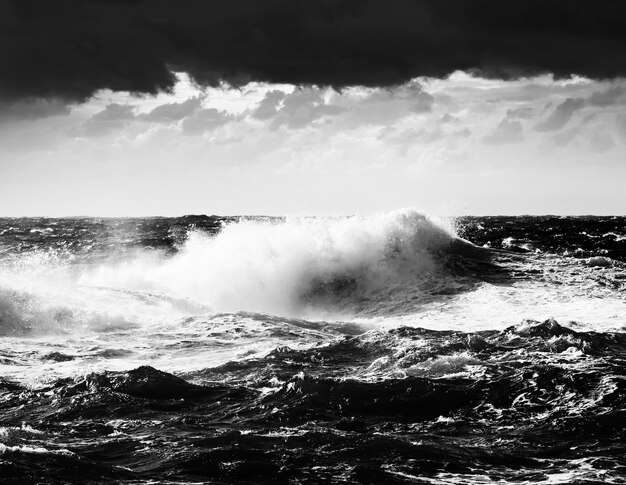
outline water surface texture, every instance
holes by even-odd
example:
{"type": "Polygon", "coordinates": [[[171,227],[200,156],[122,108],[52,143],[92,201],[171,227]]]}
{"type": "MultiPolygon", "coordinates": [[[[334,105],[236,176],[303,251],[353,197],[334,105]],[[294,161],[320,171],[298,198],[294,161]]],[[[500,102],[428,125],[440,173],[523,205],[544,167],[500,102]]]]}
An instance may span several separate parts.
{"type": "Polygon", "coordinates": [[[371,217],[285,219],[280,218],[196,216],[134,219],[48,218],[0,219],[0,475],[2,483],[482,483],[626,483],[626,217],[469,217],[442,222],[410,209],[371,217]]]}

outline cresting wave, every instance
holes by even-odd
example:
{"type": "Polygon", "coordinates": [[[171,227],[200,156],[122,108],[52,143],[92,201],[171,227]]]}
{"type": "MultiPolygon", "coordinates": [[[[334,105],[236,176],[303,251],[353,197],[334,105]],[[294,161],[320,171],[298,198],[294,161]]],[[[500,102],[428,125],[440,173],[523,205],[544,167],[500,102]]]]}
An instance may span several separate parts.
{"type": "Polygon", "coordinates": [[[82,285],[159,292],[186,298],[208,306],[217,311],[254,311],[296,316],[307,314],[307,309],[324,315],[325,308],[348,294],[351,300],[373,298],[373,293],[408,284],[415,285],[438,268],[437,255],[446,252],[457,238],[452,229],[416,211],[406,210],[372,217],[289,219],[285,221],[249,220],[228,224],[216,235],[193,230],[175,255],[165,257],[161,254],[147,253],[117,264],[104,264],[81,275],[78,281],[82,285]]]}
{"type": "Polygon", "coordinates": [[[624,242],[605,238],[578,237],[582,226],[591,235],[622,231],[619,219],[589,221],[568,219],[540,221],[543,229],[526,242],[519,236],[536,222],[523,220],[465,221],[460,233],[485,247],[479,247],[459,237],[449,225],[414,210],[403,210],[369,217],[281,219],[277,218],[226,218],[203,216],[173,218],[102,220],[95,219],[37,220],[8,221],[11,231],[0,238],[0,330],[1,334],[95,332],[142,328],[167,324],[170,331],[181,324],[181,319],[219,313],[255,312],[267,315],[305,319],[309,321],[351,322],[370,327],[408,325],[439,329],[501,329],[522,318],[544,319],[554,317],[564,322],[578,321],[590,328],[616,329],[621,326],[619,319],[625,304],[620,293],[624,281],[621,258],[624,242]],[[575,236],[582,249],[574,251],[585,260],[570,257],[567,241],[575,236]],[[511,246],[511,236],[522,245],[535,247],[534,251],[511,246]],[[32,226],[43,227],[51,230],[33,233],[32,226]],[[602,297],[603,306],[594,305],[602,297]]]}

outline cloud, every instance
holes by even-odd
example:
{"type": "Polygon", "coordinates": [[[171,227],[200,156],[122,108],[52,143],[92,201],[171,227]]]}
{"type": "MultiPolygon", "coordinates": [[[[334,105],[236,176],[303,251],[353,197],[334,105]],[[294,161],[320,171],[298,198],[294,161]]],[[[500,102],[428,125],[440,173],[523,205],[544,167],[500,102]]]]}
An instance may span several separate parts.
{"type": "Polygon", "coordinates": [[[568,98],[557,106],[553,112],[544,120],[535,125],[535,130],[542,132],[561,130],[569,121],[575,112],[579,110],[585,105],[585,101],[580,98],[568,98]]]}
{"type": "Polygon", "coordinates": [[[512,119],[528,119],[532,118],[534,112],[531,107],[521,107],[517,108],[507,109],[507,118],[512,119]]]}
{"type": "Polygon", "coordinates": [[[0,63],[4,72],[0,79],[0,97],[5,100],[36,97],[83,101],[100,89],[148,93],[171,89],[176,81],[172,71],[188,72],[196,82],[215,86],[224,81],[238,86],[253,81],[340,87],[353,85],[392,86],[420,76],[443,77],[457,70],[473,71],[488,77],[511,78],[549,72],[565,77],[573,73],[594,78],[611,78],[626,75],[626,31],[622,26],[626,13],[626,3],[612,0],[532,0],[504,2],[500,0],[266,0],[186,0],[67,0],[59,3],[34,0],[8,0],[0,3],[0,63]]]}
{"type": "Polygon", "coordinates": [[[431,111],[433,107],[434,101],[434,97],[428,93],[424,92],[419,92],[415,97],[415,101],[414,105],[410,108],[412,112],[421,113],[426,113],[431,111]]]}
{"type": "Polygon", "coordinates": [[[347,114],[341,117],[342,127],[353,129],[368,125],[372,126],[381,125],[388,126],[406,118],[414,118],[417,113],[423,118],[432,111],[436,104],[434,96],[424,90],[419,83],[413,81],[406,84],[392,88],[355,88],[341,92],[338,104],[345,108],[347,114]]]}
{"type": "Polygon", "coordinates": [[[619,134],[626,142],[626,114],[622,113],[621,113],[617,115],[616,120],[616,127],[619,134]]]}
{"type": "Polygon", "coordinates": [[[131,121],[135,119],[134,111],[134,107],[130,105],[124,105],[116,103],[111,103],[101,111],[93,115],[91,118],[84,122],[82,126],[75,134],[86,137],[95,137],[104,135],[125,126],[131,121]]]}
{"type": "Polygon", "coordinates": [[[129,120],[134,118],[134,110],[133,106],[127,105],[123,105],[116,103],[111,103],[105,107],[105,109],[95,114],[92,118],[93,121],[102,122],[112,121],[129,120]]]}
{"type": "Polygon", "coordinates": [[[180,103],[169,103],[158,106],[146,114],[139,117],[143,120],[151,122],[171,122],[178,121],[190,115],[201,107],[203,99],[201,96],[197,96],[180,103]]]}
{"type": "Polygon", "coordinates": [[[419,146],[422,150],[425,146],[442,143],[450,148],[456,148],[456,142],[471,137],[471,132],[468,127],[450,131],[438,126],[428,129],[423,127],[418,129],[406,129],[400,130],[388,127],[384,129],[378,134],[377,139],[382,142],[399,148],[399,154],[404,156],[412,147],[419,146]]]}
{"type": "Polygon", "coordinates": [[[253,113],[251,117],[261,120],[273,118],[278,115],[278,112],[280,108],[280,104],[287,94],[282,91],[278,90],[272,90],[267,93],[259,105],[253,113]]]}
{"type": "Polygon", "coordinates": [[[500,122],[493,132],[483,138],[484,143],[491,145],[500,145],[520,142],[524,139],[523,132],[523,127],[521,122],[516,120],[510,120],[507,116],[500,122]]]}
{"type": "Polygon", "coordinates": [[[609,133],[600,132],[596,132],[591,136],[590,143],[590,147],[593,152],[598,153],[603,153],[609,151],[616,145],[612,137],[609,133]]]}
{"type": "Polygon", "coordinates": [[[183,133],[187,135],[199,135],[223,125],[235,119],[232,114],[214,108],[202,109],[203,96],[196,96],[179,103],[166,103],[158,106],[145,114],[135,114],[136,107],[128,104],[111,103],[87,120],[78,129],[70,130],[70,134],[85,137],[95,137],[105,135],[119,129],[126,128],[133,122],[138,134],[144,131],[150,125],[143,125],[136,122],[169,123],[182,121],[181,126],[183,133]]]}
{"type": "Polygon", "coordinates": [[[452,123],[460,121],[455,117],[450,114],[451,113],[446,112],[440,117],[439,122],[442,124],[452,123]]]}
{"type": "Polygon", "coordinates": [[[22,100],[0,102],[0,122],[9,121],[31,120],[61,115],[68,115],[72,109],[61,99],[57,98],[44,99],[40,98],[27,98],[22,100]]]}
{"type": "Polygon", "coordinates": [[[603,91],[598,91],[593,93],[589,98],[589,103],[594,106],[604,107],[609,106],[616,104],[620,101],[626,100],[626,86],[622,85],[615,85],[603,91]]]}
{"type": "Polygon", "coordinates": [[[331,116],[343,112],[344,108],[331,104],[325,99],[326,91],[318,88],[297,88],[292,93],[288,94],[275,90],[268,92],[252,115],[253,119],[272,120],[271,128],[276,129],[283,125],[293,129],[304,128],[309,126],[324,116],[331,116]]]}
{"type": "Polygon", "coordinates": [[[224,111],[218,110],[214,108],[209,108],[196,111],[193,115],[185,118],[182,123],[182,132],[187,135],[198,135],[208,131],[210,131],[220,127],[235,119],[234,116],[224,111]]]}
{"type": "Polygon", "coordinates": [[[566,147],[575,140],[577,139],[583,130],[583,124],[578,125],[559,132],[552,136],[552,140],[555,145],[562,148],[566,147]]]}

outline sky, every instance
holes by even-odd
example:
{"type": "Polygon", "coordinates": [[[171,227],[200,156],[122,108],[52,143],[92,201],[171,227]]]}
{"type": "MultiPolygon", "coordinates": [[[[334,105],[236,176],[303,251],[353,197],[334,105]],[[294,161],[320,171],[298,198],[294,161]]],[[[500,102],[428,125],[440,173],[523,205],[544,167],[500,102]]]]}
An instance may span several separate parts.
{"type": "Polygon", "coordinates": [[[182,4],[164,0],[94,0],[54,2],[2,0],[0,7],[0,178],[0,216],[116,216],[206,214],[270,214],[274,215],[363,214],[412,207],[437,215],[488,214],[626,214],[626,35],[617,20],[626,13],[626,2],[592,1],[392,0],[386,2],[337,0],[191,1],[182,4]]]}

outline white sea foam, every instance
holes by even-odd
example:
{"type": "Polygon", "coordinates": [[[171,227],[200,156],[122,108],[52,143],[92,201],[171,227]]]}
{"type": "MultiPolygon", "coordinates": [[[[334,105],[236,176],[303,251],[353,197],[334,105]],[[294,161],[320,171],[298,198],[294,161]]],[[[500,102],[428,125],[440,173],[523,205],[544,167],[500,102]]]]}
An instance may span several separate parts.
{"type": "Polygon", "coordinates": [[[626,240],[626,234],[620,234],[613,232],[608,232],[603,235],[603,237],[611,237],[615,239],[615,241],[622,241],[626,240]]]}
{"type": "Polygon", "coordinates": [[[360,217],[325,219],[294,219],[283,222],[243,221],[227,226],[215,237],[201,232],[192,232],[177,255],[167,258],[153,254],[144,255],[116,265],[103,265],[83,275],[79,282],[84,285],[164,292],[208,305],[217,311],[236,311],[243,310],[267,312],[282,315],[300,315],[305,298],[318,290],[356,285],[361,292],[381,287],[433,270],[432,252],[443,249],[453,241],[454,235],[451,229],[416,211],[405,210],[366,218],[360,217]]]}
{"type": "Polygon", "coordinates": [[[354,320],[370,328],[378,326],[417,325],[431,328],[472,330],[504,327],[518,322],[523,318],[542,319],[554,316],[560,321],[587,322],[591,328],[619,328],[626,303],[610,286],[597,286],[598,269],[580,267],[573,261],[557,258],[526,258],[517,271],[535,270],[532,277],[503,284],[464,279],[437,269],[436,253],[446,253],[450,245],[458,240],[453,230],[440,222],[411,209],[368,217],[291,219],[286,221],[244,220],[228,225],[216,235],[193,230],[173,256],[154,250],[138,252],[120,261],[78,265],[71,255],[48,250],[24,254],[0,265],[0,313],[4,333],[26,328],[38,332],[117,331],[149,326],[178,325],[179,318],[210,313],[248,311],[316,320],[354,320]],[[543,272],[550,263],[556,282],[535,276],[537,269],[543,272]],[[598,297],[603,299],[603,306],[597,306],[598,297]]]}
{"type": "Polygon", "coordinates": [[[0,443],[0,455],[10,452],[16,453],[15,452],[31,454],[56,454],[58,455],[71,456],[75,454],[66,449],[57,449],[51,450],[43,447],[37,446],[20,445],[10,446],[0,443]]]}
{"type": "Polygon", "coordinates": [[[589,266],[582,260],[546,255],[515,256],[493,252],[501,267],[523,278],[482,281],[482,266],[473,267],[479,277],[463,275],[463,267],[469,260],[451,258],[452,266],[462,268],[459,273],[442,266],[440,255],[445,259],[460,247],[454,232],[444,224],[414,211],[406,210],[371,217],[296,219],[283,222],[245,221],[230,224],[215,236],[193,230],[174,255],[148,249],[126,256],[114,255],[109,262],[80,260],[68,252],[48,250],[13,255],[0,262],[0,330],[5,337],[0,344],[0,370],[5,378],[38,382],[82,372],[129,369],[149,362],[160,369],[178,372],[193,371],[235,360],[258,357],[277,347],[303,348],[345,333],[409,326],[468,331],[505,328],[526,318],[540,320],[552,317],[577,330],[622,330],[626,308],[622,292],[611,284],[612,275],[620,276],[621,266],[589,266]]]}

